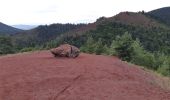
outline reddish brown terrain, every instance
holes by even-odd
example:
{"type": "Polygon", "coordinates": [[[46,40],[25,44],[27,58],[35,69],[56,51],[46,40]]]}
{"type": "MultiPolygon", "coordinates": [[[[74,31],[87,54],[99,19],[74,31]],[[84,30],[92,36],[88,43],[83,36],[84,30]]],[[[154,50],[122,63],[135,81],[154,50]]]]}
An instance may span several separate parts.
{"type": "Polygon", "coordinates": [[[115,57],[96,55],[85,54],[81,54],[78,58],[72,59],[74,58],[55,58],[47,51],[42,51],[38,52],[28,53],[23,54],[19,54],[4,56],[0,57],[0,100],[170,100],[170,91],[160,88],[155,82],[154,76],[138,67],[121,61],[115,57]]]}

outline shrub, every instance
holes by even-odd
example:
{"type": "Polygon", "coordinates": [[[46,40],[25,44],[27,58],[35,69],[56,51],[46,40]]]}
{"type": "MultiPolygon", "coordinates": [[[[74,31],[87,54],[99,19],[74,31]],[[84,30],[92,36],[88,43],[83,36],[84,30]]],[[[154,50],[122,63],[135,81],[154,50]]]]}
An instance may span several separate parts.
{"type": "Polygon", "coordinates": [[[99,55],[100,54],[104,53],[105,52],[104,47],[102,43],[102,41],[100,37],[99,40],[95,43],[94,44],[94,50],[95,54],[99,55]]]}
{"type": "Polygon", "coordinates": [[[116,47],[116,42],[117,41],[113,40],[111,45],[109,49],[108,50],[109,55],[116,56],[118,55],[115,49],[116,47]]]}
{"type": "Polygon", "coordinates": [[[102,40],[100,37],[97,42],[91,37],[90,36],[87,40],[87,42],[82,46],[81,46],[80,50],[83,52],[90,53],[94,53],[98,55],[101,54],[108,54],[108,49],[107,45],[103,45],[102,40]]]}
{"type": "Polygon", "coordinates": [[[19,51],[21,52],[27,52],[37,50],[35,48],[31,47],[26,47],[28,48],[24,48],[19,51]]]}
{"type": "Polygon", "coordinates": [[[92,37],[88,37],[87,42],[79,49],[83,52],[90,53],[94,53],[95,51],[95,42],[93,38],[92,37]]]}
{"type": "Polygon", "coordinates": [[[156,69],[155,61],[155,57],[154,54],[153,54],[149,52],[145,51],[140,42],[137,38],[136,41],[133,42],[132,47],[133,49],[131,62],[138,65],[144,66],[151,69],[156,69]]]}
{"type": "Polygon", "coordinates": [[[166,59],[162,64],[163,65],[160,65],[157,71],[163,75],[168,76],[170,76],[170,61],[169,63],[170,59],[170,58],[166,59]]]}

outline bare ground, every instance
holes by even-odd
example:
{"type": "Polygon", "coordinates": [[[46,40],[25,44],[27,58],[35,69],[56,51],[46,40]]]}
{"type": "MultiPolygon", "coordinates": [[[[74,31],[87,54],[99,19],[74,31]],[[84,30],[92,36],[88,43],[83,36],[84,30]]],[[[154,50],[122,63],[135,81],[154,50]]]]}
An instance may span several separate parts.
{"type": "Polygon", "coordinates": [[[73,59],[65,58],[55,58],[47,51],[42,51],[38,52],[11,55],[0,57],[0,100],[170,100],[170,91],[160,87],[155,81],[155,77],[151,74],[134,65],[131,65],[121,61],[115,57],[106,56],[98,55],[82,54],[77,58],[73,59]]]}

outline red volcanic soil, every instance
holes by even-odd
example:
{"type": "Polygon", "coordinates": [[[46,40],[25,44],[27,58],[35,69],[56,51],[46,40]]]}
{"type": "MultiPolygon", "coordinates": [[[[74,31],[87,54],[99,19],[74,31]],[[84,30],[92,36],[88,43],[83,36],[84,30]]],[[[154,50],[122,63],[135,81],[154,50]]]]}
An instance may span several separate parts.
{"type": "Polygon", "coordinates": [[[0,100],[170,100],[170,91],[162,89],[155,84],[152,75],[138,67],[137,66],[131,65],[121,61],[115,57],[96,55],[85,54],[81,54],[78,58],[73,59],[65,58],[55,58],[47,51],[42,51],[40,52],[35,52],[31,53],[19,54],[12,55],[0,57],[0,100]]]}

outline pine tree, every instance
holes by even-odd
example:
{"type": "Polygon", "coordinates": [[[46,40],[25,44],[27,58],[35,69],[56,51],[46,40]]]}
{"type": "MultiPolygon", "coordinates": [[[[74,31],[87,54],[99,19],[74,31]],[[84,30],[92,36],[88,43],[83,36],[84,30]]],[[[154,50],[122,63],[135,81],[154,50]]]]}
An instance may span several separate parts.
{"type": "Polygon", "coordinates": [[[115,42],[115,47],[116,45],[115,49],[117,53],[118,56],[123,60],[130,61],[132,57],[132,50],[133,50],[132,46],[133,40],[131,36],[128,32],[124,32],[126,33],[121,36],[117,36],[115,42]]]}
{"type": "Polygon", "coordinates": [[[94,53],[95,51],[95,42],[93,38],[92,37],[88,37],[87,42],[86,41],[85,45],[84,45],[79,49],[82,51],[88,53],[94,53]]]}
{"type": "Polygon", "coordinates": [[[95,43],[94,44],[94,52],[98,55],[104,53],[104,46],[102,45],[102,41],[100,37],[99,40],[95,43]]]}

